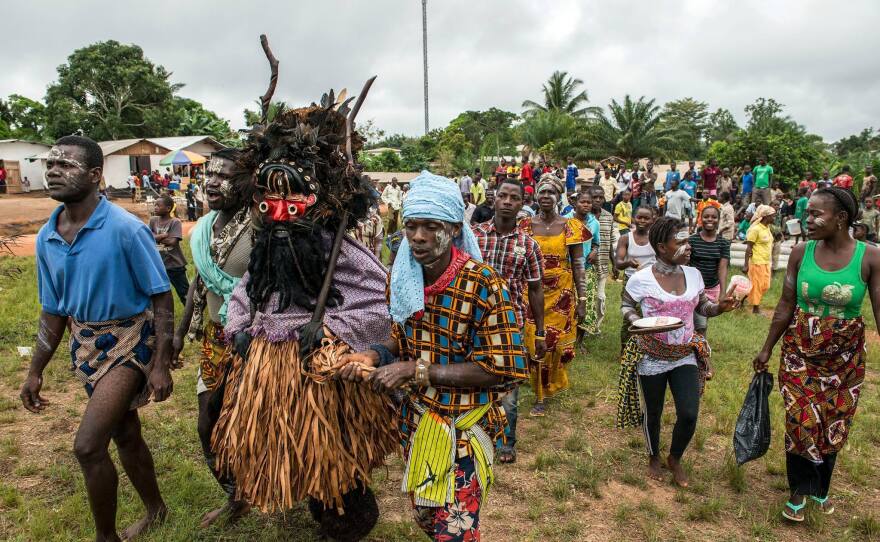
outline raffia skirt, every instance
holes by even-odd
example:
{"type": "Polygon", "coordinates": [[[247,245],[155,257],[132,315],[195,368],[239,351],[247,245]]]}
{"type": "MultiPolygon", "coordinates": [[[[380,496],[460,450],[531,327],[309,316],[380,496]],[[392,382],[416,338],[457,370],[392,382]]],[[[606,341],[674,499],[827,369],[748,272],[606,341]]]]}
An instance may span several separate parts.
{"type": "MultiPolygon", "coordinates": [[[[220,415],[212,439],[212,447],[217,456],[217,468],[230,474],[236,481],[236,498],[244,500],[268,513],[289,509],[307,497],[341,510],[343,494],[370,483],[371,469],[383,465],[387,455],[397,451],[399,443],[394,407],[389,396],[375,393],[363,384],[332,380],[330,372],[311,373],[303,370],[297,341],[271,343],[260,337],[255,337],[246,362],[237,356],[233,360],[220,415]]],[[[348,347],[338,341],[325,339],[321,348],[314,353],[311,367],[331,368],[348,347]]]]}

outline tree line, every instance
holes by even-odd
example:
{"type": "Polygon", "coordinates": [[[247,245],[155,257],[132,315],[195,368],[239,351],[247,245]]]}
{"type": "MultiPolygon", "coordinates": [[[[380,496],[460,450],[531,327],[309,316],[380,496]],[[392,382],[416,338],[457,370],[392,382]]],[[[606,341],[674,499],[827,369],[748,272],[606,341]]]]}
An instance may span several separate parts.
{"type": "MultiPolygon", "coordinates": [[[[785,114],[783,105],[771,98],[759,98],[745,108],[746,125],[740,127],[730,111],[721,107],[712,111],[707,103],[688,97],[659,104],[653,98],[627,95],[603,108],[591,105],[583,81],[563,71],[555,71],[542,86],[539,100],[524,100],[520,114],[493,107],[483,111],[464,111],[443,128],[438,128],[421,137],[387,135],[370,121],[358,127],[366,136],[369,149],[389,147],[395,150],[360,156],[368,170],[416,171],[429,166],[448,175],[491,165],[501,156],[540,154],[550,160],[563,161],[570,156],[580,163],[616,156],[630,162],[644,157],[660,161],[716,158],[722,166],[736,167],[765,155],[783,181],[797,181],[808,171],[836,170],[848,163],[856,172],[869,163],[879,167],[880,135],[871,127],[830,145],[785,114]]],[[[57,69],[57,79],[49,85],[42,100],[15,94],[0,100],[0,137],[50,142],[64,135],[81,132],[96,140],[195,135],[208,135],[228,145],[240,145],[240,136],[224,119],[194,100],[178,95],[185,85],[171,81],[171,72],[149,60],[139,46],[109,40],[75,50],[57,69]]],[[[242,111],[247,126],[259,119],[258,108],[242,111]]],[[[269,115],[283,107],[282,103],[273,103],[269,115]]]]}

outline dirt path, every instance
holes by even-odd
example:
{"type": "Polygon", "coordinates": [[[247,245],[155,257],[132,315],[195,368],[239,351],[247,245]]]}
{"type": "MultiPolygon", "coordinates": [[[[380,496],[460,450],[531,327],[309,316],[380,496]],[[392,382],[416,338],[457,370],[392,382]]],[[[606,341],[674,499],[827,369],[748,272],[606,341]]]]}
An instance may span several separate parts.
{"type": "MultiPolygon", "coordinates": [[[[36,233],[48,219],[59,203],[45,196],[32,194],[22,195],[8,195],[0,197],[0,235],[19,235],[11,247],[14,255],[19,256],[33,256],[35,252],[36,233]]],[[[120,199],[114,199],[113,203],[122,207],[138,217],[146,223],[149,218],[152,206],[144,203],[135,204],[128,200],[120,199]]],[[[195,223],[183,222],[184,235],[188,236],[195,223]]]]}

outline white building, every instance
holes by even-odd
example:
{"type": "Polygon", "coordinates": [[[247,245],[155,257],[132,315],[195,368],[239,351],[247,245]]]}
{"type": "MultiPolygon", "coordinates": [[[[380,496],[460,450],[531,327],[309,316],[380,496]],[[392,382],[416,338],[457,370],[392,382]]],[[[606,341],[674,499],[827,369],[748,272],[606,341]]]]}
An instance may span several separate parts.
{"type": "MultiPolygon", "coordinates": [[[[108,187],[125,188],[131,171],[141,172],[145,170],[151,172],[157,169],[164,174],[166,166],[160,166],[161,159],[172,150],[185,150],[197,153],[209,158],[213,153],[227,147],[209,136],[179,136],[175,137],[145,138],[98,142],[104,155],[104,178],[108,187]]],[[[39,167],[44,171],[48,152],[48,147],[44,152],[30,156],[35,163],[39,163],[39,167]]]]}
{"type": "Polygon", "coordinates": [[[16,139],[0,140],[0,161],[7,172],[7,193],[22,193],[21,180],[27,177],[31,190],[43,190],[43,175],[44,167],[39,163],[26,160],[34,155],[47,152],[50,147],[45,144],[16,139]]]}

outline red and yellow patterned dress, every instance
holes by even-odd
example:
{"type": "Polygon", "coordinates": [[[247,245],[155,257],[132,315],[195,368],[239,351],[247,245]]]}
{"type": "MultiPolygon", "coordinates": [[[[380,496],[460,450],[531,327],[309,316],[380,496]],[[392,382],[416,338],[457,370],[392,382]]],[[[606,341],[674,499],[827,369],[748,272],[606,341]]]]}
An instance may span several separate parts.
{"type": "MultiPolygon", "coordinates": [[[[544,396],[551,396],[569,387],[567,364],[575,357],[574,345],[576,338],[576,297],[573,282],[572,266],[569,256],[569,247],[583,243],[593,236],[578,219],[568,219],[560,234],[548,236],[534,235],[531,218],[525,218],[519,226],[540,245],[543,256],[543,278],[545,343],[547,351],[541,365],[541,382],[544,396]]],[[[524,335],[530,354],[534,355],[535,323],[527,305],[524,335]]],[[[537,373],[534,366],[530,374],[533,388],[537,386],[537,373]]]]}

